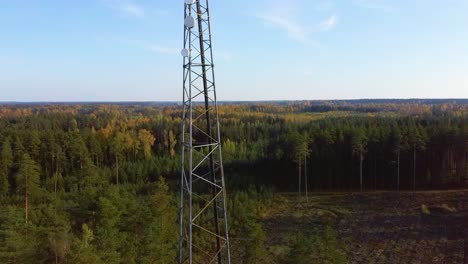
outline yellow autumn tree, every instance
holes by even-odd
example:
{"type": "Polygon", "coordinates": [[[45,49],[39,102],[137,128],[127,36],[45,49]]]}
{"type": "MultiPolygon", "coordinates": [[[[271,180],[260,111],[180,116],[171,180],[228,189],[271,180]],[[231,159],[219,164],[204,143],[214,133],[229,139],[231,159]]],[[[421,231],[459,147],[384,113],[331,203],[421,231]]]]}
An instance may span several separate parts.
{"type": "Polygon", "coordinates": [[[146,159],[149,159],[151,156],[151,148],[153,145],[155,141],[155,137],[153,136],[151,132],[145,129],[140,129],[138,133],[138,137],[140,141],[143,148],[144,155],[146,159]]]}

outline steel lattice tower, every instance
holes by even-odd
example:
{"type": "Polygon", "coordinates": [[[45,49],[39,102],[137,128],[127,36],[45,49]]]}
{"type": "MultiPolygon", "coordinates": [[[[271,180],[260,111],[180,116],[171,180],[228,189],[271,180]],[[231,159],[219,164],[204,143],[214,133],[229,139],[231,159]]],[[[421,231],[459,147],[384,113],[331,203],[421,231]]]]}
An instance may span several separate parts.
{"type": "Polygon", "coordinates": [[[182,156],[181,161],[182,172],[181,177],[180,203],[179,258],[179,263],[230,263],[230,246],[228,232],[226,194],[222,157],[218,110],[216,94],[208,0],[185,0],[184,23],[183,78],[182,156]]]}

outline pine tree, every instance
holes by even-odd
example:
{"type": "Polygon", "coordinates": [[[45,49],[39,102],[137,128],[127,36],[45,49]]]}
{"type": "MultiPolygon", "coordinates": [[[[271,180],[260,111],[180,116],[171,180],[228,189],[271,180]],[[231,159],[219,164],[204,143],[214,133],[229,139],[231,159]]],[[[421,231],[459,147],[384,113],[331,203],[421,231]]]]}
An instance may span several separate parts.
{"type": "Polygon", "coordinates": [[[39,133],[37,130],[30,130],[32,131],[28,132],[27,143],[27,149],[30,154],[31,158],[35,160],[39,160],[40,156],[40,151],[41,141],[39,133]]]}
{"type": "Polygon", "coordinates": [[[247,235],[248,239],[245,243],[245,263],[257,264],[266,263],[267,252],[265,248],[265,243],[266,237],[265,232],[261,224],[253,222],[254,223],[246,223],[247,227],[247,235]]]}
{"type": "Polygon", "coordinates": [[[292,152],[293,157],[293,161],[298,165],[298,194],[301,195],[302,187],[301,188],[302,182],[302,167],[303,163],[308,156],[310,152],[308,148],[309,142],[307,135],[301,135],[295,132],[292,136],[293,154],[292,152]]]}
{"type": "Polygon", "coordinates": [[[28,223],[29,209],[30,204],[31,200],[39,198],[41,191],[39,184],[40,169],[36,162],[30,158],[29,154],[25,153],[22,158],[20,163],[18,172],[16,176],[16,180],[17,192],[24,195],[25,207],[25,220],[26,224],[28,223]]]}
{"type": "Polygon", "coordinates": [[[0,235],[0,263],[37,263],[38,260],[35,255],[35,249],[37,245],[34,242],[34,228],[31,224],[27,225],[24,222],[24,215],[18,207],[12,206],[5,207],[2,207],[2,212],[0,215],[1,230],[0,235]]]}
{"type": "Polygon", "coordinates": [[[417,152],[425,149],[427,137],[424,130],[423,131],[422,127],[411,124],[408,130],[408,138],[409,144],[411,147],[413,155],[412,164],[412,183],[413,191],[417,190],[416,189],[416,164],[417,152]]]}
{"type": "Polygon", "coordinates": [[[33,236],[36,243],[35,249],[37,258],[41,260],[40,262],[55,263],[63,263],[70,250],[72,239],[70,231],[70,222],[67,216],[66,216],[64,208],[59,205],[60,201],[56,199],[52,199],[47,203],[43,203],[35,206],[36,209],[32,215],[31,222],[35,227],[34,233],[29,235],[33,236]]]}
{"type": "Polygon", "coordinates": [[[397,157],[397,190],[400,191],[400,159],[401,153],[402,151],[407,149],[407,141],[406,136],[402,134],[397,124],[395,124],[392,128],[391,134],[390,137],[391,143],[390,141],[392,151],[397,157]]]}
{"type": "Polygon", "coordinates": [[[94,240],[94,235],[93,231],[89,228],[87,224],[82,224],[81,238],[75,239],[74,243],[72,244],[71,251],[67,256],[68,263],[85,264],[90,264],[88,263],[99,264],[103,262],[99,257],[97,253],[95,248],[92,243],[94,240]]]}
{"type": "Polygon", "coordinates": [[[144,247],[146,252],[145,261],[149,263],[174,263],[177,255],[177,243],[178,235],[176,217],[177,219],[177,208],[174,203],[173,197],[170,195],[169,188],[164,178],[160,177],[156,185],[155,193],[151,196],[150,204],[151,221],[148,226],[148,231],[145,239],[145,243],[144,247]]]}
{"type": "Polygon", "coordinates": [[[10,170],[13,164],[13,156],[9,138],[5,139],[2,145],[0,157],[0,196],[5,195],[8,193],[9,187],[9,182],[8,178],[10,170]]]}
{"type": "Polygon", "coordinates": [[[125,139],[124,134],[118,131],[112,141],[111,147],[111,151],[113,155],[114,159],[114,167],[116,180],[116,184],[119,185],[120,183],[119,175],[120,173],[120,164],[124,157],[125,145],[124,146],[125,139]]]}
{"type": "MultiPolygon", "coordinates": [[[[98,219],[96,227],[96,242],[103,262],[108,263],[119,263],[120,256],[119,249],[120,244],[121,240],[121,235],[119,231],[118,225],[120,221],[121,217],[121,212],[113,202],[118,202],[118,197],[112,197],[112,201],[111,199],[104,197],[100,197],[98,205],[99,210],[98,219]]],[[[112,192],[108,193],[113,196],[112,192]]]]}
{"type": "Polygon", "coordinates": [[[23,144],[22,141],[18,135],[15,136],[13,154],[15,167],[18,168],[24,153],[25,153],[25,149],[23,144]]]}
{"type": "Polygon", "coordinates": [[[231,141],[228,137],[222,146],[223,156],[223,162],[227,164],[235,160],[236,158],[237,150],[235,142],[231,141]]]}
{"type": "Polygon", "coordinates": [[[83,177],[84,175],[84,169],[89,167],[92,164],[88,150],[83,138],[82,137],[79,133],[70,133],[68,139],[70,143],[69,150],[70,158],[72,162],[73,167],[78,169],[81,175],[79,176],[83,177]]]}
{"type": "Polygon", "coordinates": [[[363,167],[364,155],[367,150],[367,138],[362,128],[356,128],[352,136],[352,147],[353,153],[359,157],[359,168],[360,190],[362,193],[363,189],[363,167]]]}

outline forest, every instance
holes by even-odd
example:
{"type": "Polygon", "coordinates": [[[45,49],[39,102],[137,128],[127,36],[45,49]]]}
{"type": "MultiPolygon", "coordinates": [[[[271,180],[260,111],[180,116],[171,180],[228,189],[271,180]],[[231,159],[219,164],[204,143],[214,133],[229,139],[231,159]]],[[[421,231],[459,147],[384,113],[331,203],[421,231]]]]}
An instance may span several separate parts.
{"type": "MultiPolygon", "coordinates": [[[[70,103],[4,104],[0,106],[0,263],[175,263],[178,245],[177,200],[180,172],[181,107],[178,103],[70,103]]],[[[315,192],[363,192],[462,189],[468,187],[468,100],[359,100],[355,101],[238,102],[222,102],[219,109],[224,167],[227,182],[230,231],[237,263],[270,263],[269,254],[276,249],[279,263],[314,263],[313,258],[333,258],[328,263],[346,263],[345,243],[338,240],[334,226],[326,221],[323,230],[313,236],[290,234],[287,248],[275,249],[264,245],[268,242],[263,215],[273,214],[273,205],[284,204],[290,195],[313,197],[315,192]],[[311,256],[294,261],[295,257],[307,255],[307,243],[318,251],[311,256]]]]}

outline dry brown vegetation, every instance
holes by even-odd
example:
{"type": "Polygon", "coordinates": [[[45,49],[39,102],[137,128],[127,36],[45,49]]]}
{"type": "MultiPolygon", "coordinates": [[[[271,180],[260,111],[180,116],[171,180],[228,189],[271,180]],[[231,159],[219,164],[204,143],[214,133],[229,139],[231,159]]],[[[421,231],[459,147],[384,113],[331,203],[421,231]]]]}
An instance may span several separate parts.
{"type": "Polygon", "coordinates": [[[468,190],[458,191],[404,192],[400,193],[390,192],[327,194],[313,194],[307,203],[304,198],[299,198],[294,194],[285,194],[276,198],[270,209],[263,218],[267,237],[266,242],[267,247],[272,256],[271,262],[281,259],[281,255],[288,251],[288,237],[299,230],[307,236],[312,236],[329,225],[334,226],[340,249],[346,252],[347,263],[466,263],[467,258],[465,241],[468,241],[468,190]],[[427,212],[423,212],[422,207],[426,208],[427,212]]]}

